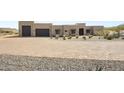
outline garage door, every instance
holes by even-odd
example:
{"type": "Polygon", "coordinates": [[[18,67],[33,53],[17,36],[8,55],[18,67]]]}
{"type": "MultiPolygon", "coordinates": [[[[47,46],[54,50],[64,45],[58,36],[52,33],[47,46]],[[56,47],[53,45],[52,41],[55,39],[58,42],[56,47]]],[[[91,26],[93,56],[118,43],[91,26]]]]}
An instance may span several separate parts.
{"type": "Polygon", "coordinates": [[[22,36],[29,37],[27,36],[31,36],[31,26],[22,26],[22,36]]]}
{"type": "Polygon", "coordinates": [[[39,36],[48,37],[49,35],[49,29],[36,29],[36,36],[39,37],[39,36]]]}

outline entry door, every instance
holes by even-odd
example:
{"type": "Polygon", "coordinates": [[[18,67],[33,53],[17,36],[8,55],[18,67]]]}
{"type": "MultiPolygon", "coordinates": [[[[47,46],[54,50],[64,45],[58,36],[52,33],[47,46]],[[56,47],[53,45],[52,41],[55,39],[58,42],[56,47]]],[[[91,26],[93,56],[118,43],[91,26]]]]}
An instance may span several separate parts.
{"type": "Polygon", "coordinates": [[[85,29],[81,28],[79,30],[79,35],[84,35],[84,30],[85,29]]]}

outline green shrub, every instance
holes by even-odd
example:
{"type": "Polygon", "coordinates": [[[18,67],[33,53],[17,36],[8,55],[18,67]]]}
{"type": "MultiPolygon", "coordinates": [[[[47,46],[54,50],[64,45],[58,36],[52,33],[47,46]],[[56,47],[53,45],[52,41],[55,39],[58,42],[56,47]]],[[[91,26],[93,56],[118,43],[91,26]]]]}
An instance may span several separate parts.
{"type": "Polygon", "coordinates": [[[80,38],[78,37],[80,36],[76,35],[76,39],[80,38]]]}
{"type": "Polygon", "coordinates": [[[90,38],[91,38],[94,36],[92,35],[87,36],[90,38]]]}
{"type": "Polygon", "coordinates": [[[96,69],[96,71],[103,71],[104,69],[104,67],[102,66],[98,66],[97,64],[96,69]]]}
{"type": "Polygon", "coordinates": [[[81,37],[85,40],[86,40],[86,37],[85,36],[81,37]]]}
{"type": "Polygon", "coordinates": [[[108,35],[108,33],[104,33],[104,39],[107,39],[108,35]]]}
{"type": "Polygon", "coordinates": [[[69,36],[68,39],[71,39],[72,37],[73,36],[69,36]]]}
{"type": "Polygon", "coordinates": [[[114,35],[108,35],[107,38],[107,40],[111,40],[114,39],[114,35]]]}
{"type": "Polygon", "coordinates": [[[63,36],[63,40],[66,40],[66,36],[64,34],[63,36]]]}

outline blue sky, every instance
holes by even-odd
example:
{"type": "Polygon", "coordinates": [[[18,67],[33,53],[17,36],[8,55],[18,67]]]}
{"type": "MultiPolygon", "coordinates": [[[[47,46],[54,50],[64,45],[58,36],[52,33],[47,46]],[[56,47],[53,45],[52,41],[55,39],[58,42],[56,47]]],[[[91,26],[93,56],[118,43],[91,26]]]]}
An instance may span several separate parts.
{"type": "MultiPolygon", "coordinates": [[[[104,25],[106,27],[116,26],[120,24],[124,24],[124,21],[45,21],[49,23],[60,24],[72,24],[82,22],[82,23],[86,23],[86,25],[104,25]]],[[[7,28],[5,27],[13,28],[17,28],[18,30],[18,21],[0,21],[0,27],[4,27],[7,28]]],[[[43,21],[34,21],[37,22],[45,22],[43,21]]]]}

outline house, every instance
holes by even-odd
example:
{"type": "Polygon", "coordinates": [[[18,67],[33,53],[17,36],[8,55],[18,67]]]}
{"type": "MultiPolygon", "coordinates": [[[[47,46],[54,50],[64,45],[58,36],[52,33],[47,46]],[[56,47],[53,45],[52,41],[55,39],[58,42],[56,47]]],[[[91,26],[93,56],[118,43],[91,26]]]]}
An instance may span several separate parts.
{"type": "Polygon", "coordinates": [[[58,36],[68,35],[66,36],[71,35],[87,35],[92,34],[90,35],[95,35],[97,31],[99,31],[103,30],[104,27],[102,26],[86,26],[86,24],[84,23],[78,23],[71,25],[55,25],[51,23],[36,23],[33,21],[19,21],[19,35],[22,37],[46,37],[60,35],[58,36]]]}

